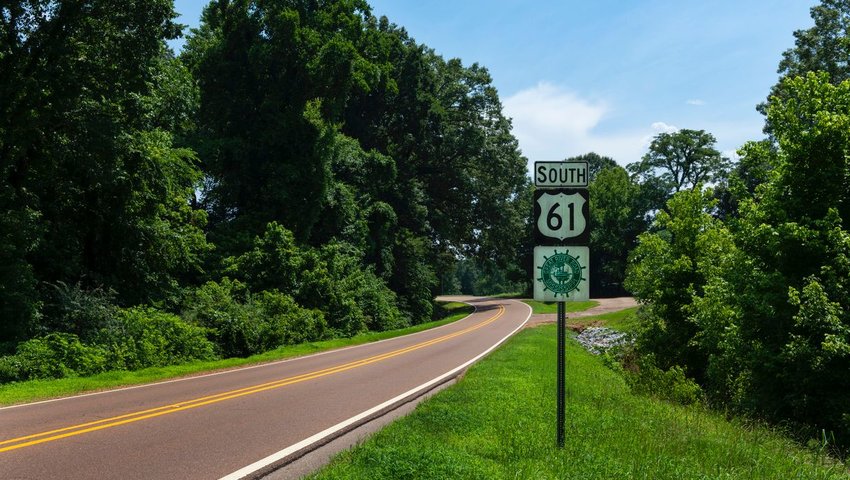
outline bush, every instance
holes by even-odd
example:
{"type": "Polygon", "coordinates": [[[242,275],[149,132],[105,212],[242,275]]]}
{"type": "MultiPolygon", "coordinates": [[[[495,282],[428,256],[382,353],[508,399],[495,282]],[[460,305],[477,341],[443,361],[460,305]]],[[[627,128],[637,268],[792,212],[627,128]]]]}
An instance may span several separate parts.
{"type": "Polygon", "coordinates": [[[101,329],[114,322],[119,310],[113,303],[115,295],[114,291],[97,288],[86,290],[80,284],[70,285],[60,281],[49,285],[49,290],[46,294],[48,299],[44,311],[44,319],[41,323],[39,333],[64,332],[72,333],[87,341],[101,329]]]}
{"type": "Polygon", "coordinates": [[[221,355],[225,357],[245,357],[262,350],[262,330],[258,313],[253,305],[248,303],[249,295],[244,284],[226,277],[219,282],[208,282],[189,294],[184,302],[184,317],[190,322],[207,329],[210,339],[216,343],[221,355]]]}
{"type": "Polygon", "coordinates": [[[81,343],[78,335],[67,333],[51,333],[46,335],[28,340],[19,344],[15,354],[10,360],[7,356],[6,367],[12,372],[16,367],[17,373],[13,375],[19,380],[54,378],[59,378],[90,375],[106,371],[108,364],[106,351],[98,346],[91,346],[81,343]]]}
{"type": "Polygon", "coordinates": [[[22,371],[20,358],[15,355],[0,356],[0,384],[22,380],[22,371]]]}
{"type": "Polygon", "coordinates": [[[293,344],[324,339],[328,334],[328,327],[322,312],[314,309],[310,310],[302,308],[289,296],[276,291],[263,291],[254,298],[264,320],[262,332],[264,350],[272,349],[282,345],[293,344]]]}
{"type": "Polygon", "coordinates": [[[133,370],[154,366],[166,366],[196,360],[210,360],[216,358],[215,345],[206,338],[207,333],[205,329],[185,322],[177,316],[151,308],[138,307],[121,311],[117,321],[100,331],[94,341],[106,351],[111,368],[133,370]]]}
{"type": "Polygon", "coordinates": [[[330,326],[341,336],[352,336],[367,330],[380,331],[405,326],[407,323],[397,306],[396,296],[381,279],[376,276],[371,269],[364,268],[361,263],[362,252],[350,245],[342,243],[328,243],[318,250],[305,255],[307,269],[302,275],[302,283],[297,293],[298,302],[311,307],[320,308],[325,312],[330,326]]]}
{"type": "Polygon", "coordinates": [[[328,337],[328,326],[321,311],[303,309],[290,296],[274,290],[251,295],[241,282],[225,278],[220,282],[208,282],[187,296],[184,306],[184,315],[189,321],[208,329],[209,337],[216,342],[222,355],[228,357],[238,356],[242,357],[272,349],[282,345],[322,339],[328,337]]]}
{"type": "Polygon", "coordinates": [[[656,365],[654,357],[650,355],[639,356],[633,351],[627,351],[622,356],[620,365],[614,368],[623,374],[632,391],[637,394],[652,396],[683,405],[689,405],[703,402],[704,396],[702,389],[695,381],[687,377],[682,367],[675,365],[666,370],[662,370],[656,365]]]}
{"type": "MultiPolygon", "coordinates": [[[[404,326],[409,323],[399,309],[396,295],[372,269],[363,265],[364,252],[351,244],[333,241],[317,249],[297,246],[291,232],[276,223],[268,223],[265,233],[254,240],[253,249],[237,257],[225,259],[225,272],[239,280],[234,281],[226,280],[232,285],[239,284],[239,304],[250,305],[247,291],[278,291],[291,296],[302,306],[322,311],[334,335],[349,336],[368,330],[380,331],[404,326]]],[[[237,308],[228,302],[227,308],[233,309],[227,321],[235,321],[237,308]]],[[[237,322],[241,327],[252,329],[251,323],[237,322]]],[[[227,295],[220,291],[217,298],[224,299],[227,295]]],[[[306,337],[312,337],[311,333],[305,332],[306,337]]]]}

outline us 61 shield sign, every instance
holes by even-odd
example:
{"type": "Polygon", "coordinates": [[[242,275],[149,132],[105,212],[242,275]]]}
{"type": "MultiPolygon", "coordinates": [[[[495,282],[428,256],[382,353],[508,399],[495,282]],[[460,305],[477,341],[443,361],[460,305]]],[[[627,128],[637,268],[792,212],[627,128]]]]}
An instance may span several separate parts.
{"type": "Polygon", "coordinates": [[[589,241],[589,200],[588,191],[584,189],[542,189],[534,191],[535,245],[587,245],[589,241]]]}
{"type": "Polygon", "coordinates": [[[588,275],[589,265],[589,247],[568,246],[560,247],[539,246],[534,248],[534,279],[533,283],[534,299],[538,301],[550,302],[577,301],[587,301],[589,297],[588,275]]]}

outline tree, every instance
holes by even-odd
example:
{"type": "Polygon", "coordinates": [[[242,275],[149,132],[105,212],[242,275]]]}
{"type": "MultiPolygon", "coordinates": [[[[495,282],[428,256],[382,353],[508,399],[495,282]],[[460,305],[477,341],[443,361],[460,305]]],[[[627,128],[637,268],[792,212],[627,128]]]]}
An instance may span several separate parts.
{"type": "Polygon", "coordinates": [[[608,168],[617,167],[618,165],[615,160],[609,157],[600,155],[590,151],[589,153],[568,158],[563,161],[568,162],[588,162],[589,183],[593,182],[594,180],[600,172],[608,168]]]}
{"type": "MultiPolygon", "coordinates": [[[[804,75],[809,72],[825,72],[829,77],[829,81],[834,84],[850,79],[850,0],[821,0],[820,4],[811,8],[810,12],[815,25],[808,29],[794,31],[795,46],[785,51],[777,71],[780,75],[779,81],[771,89],[768,101],[760,104],[756,109],[764,115],[771,97],[784,97],[786,94],[782,86],[782,79],[804,75]]],[[[771,125],[768,119],[764,131],[771,133],[771,125]]]]}
{"type": "Polygon", "coordinates": [[[850,0],[822,0],[820,5],[813,6],[810,11],[815,24],[811,29],[794,31],[795,47],[785,51],[777,72],[784,77],[804,75],[808,72],[821,71],[828,73],[831,82],[836,84],[850,78],[850,29],[850,0]]]}
{"type": "Polygon", "coordinates": [[[590,285],[592,297],[624,294],[623,283],[625,278],[628,255],[636,244],[638,235],[646,230],[648,225],[639,204],[640,186],[633,182],[623,168],[617,165],[601,170],[590,184],[590,253],[590,285]]]}
{"type": "MultiPolygon", "coordinates": [[[[683,308],[691,327],[689,345],[706,355],[705,380],[713,397],[737,410],[762,414],[775,420],[791,420],[831,432],[842,445],[850,444],[849,399],[850,385],[846,373],[850,365],[850,234],[848,230],[850,131],[850,80],[833,85],[825,72],[783,79],[780,87],[786,95],[774,96],[766,109],[778,149],[767,149],[765,144],[748,144],[746,151],[757,168],[752,170],[758,182],[751,196],[742,194],[738,216],[726,241],[701,244],[702,257],[694,262],[702,287],[687,293],[693,303],[683,308]],[[763,175],[760,165],[769,165],[763,175]],[[723,248],[706,248],[713,244],[723,248]]],[[[680,318],[680,314],[667,312],[664,318],[680,318]]]]}
{"type": "Polygon", "coordinates": [[[655,220],[654,231],[641,234],[638,238],[638,245],[630,254],[626,286],[640,302],[647,306],[639,339],[640,348],[653,355],[664,370],[680,364],[689,375],[698,379],[704,379],[708,357],[705,347],[694,341],[700,332],[698,324],[692,321],[688,314],[694,297],[703,294],[707,271],[701,267],[726,250],[728,233],[723,225],[708,213],[713,204],[711,191],[695,190],[682,190],[671,197],[665,210],[659,212],[655,220]]]}
{"type": "Polygon", "coordinates": [[[198,272],[199,256],[207,247],[201,228],[206,221],[203,213],[191,208],[188,201],[199,178],[194,153],[175,144],[198,97],[187,71],[171,57],[163,41],[180,35],[171,0],[63,2],[33,0],[4,3],[0,11],[0,173],[3,179],[0,191],[0,209],[3,213],[4,246],[16,279],[0,287],[2,310],[26,297],[29,307],[20,309],[12,322],[23,322],[37,314],[36,282],[82,283],[83,287],[114,289],[121,303],[162,300],[175,293],[180,280],[198,272]]]}
{"type": "Polygon", "coordinates": [[[702,130],[683,129],[673,133],[661,133],[654,138],[647,153],[640,162],[631,164],[626,168],[644,184],[653,184],[668,195],[687,189],[694,189],[700,185],[722,179],[727,172],[730,165],[729,160],[723,157],[714,147],[716,140],[714,136],[702,130]]]}
{"type": "Polygon", "coordinates": [[[278,2],[246,1],[214,1],[204,10],[201,27],[190,36],[183,58],[197,78],[201,91],[201,101],[195,145],[203,161],[206,174],[205,205],[210,214],[213,238],[219,239],[224,253],[235,253],[248,247],[252,236],[260,233],[269,221],[278,221],[294,232],[298,241],[307,242],[321,213],[332,183],[330,164],[337,133],[330,124],[339,120],[351,91],[369,89],[371,80],[376,77],[373,67],[352,44],[359,34],[368,7],[364,2],[355,0],[327,3],[292,1],[278,2]]]}

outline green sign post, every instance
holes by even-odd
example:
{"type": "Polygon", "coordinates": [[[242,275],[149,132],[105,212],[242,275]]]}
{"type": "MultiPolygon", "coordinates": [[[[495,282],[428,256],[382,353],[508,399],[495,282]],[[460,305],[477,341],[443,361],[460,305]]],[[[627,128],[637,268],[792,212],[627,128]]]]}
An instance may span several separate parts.
{"type": "Polygon", "coordinates": [[[557,446],[563,449],[565,442],[565,360],[566,312],[565,304],[567,300],[585,301],[589,299],[589,249],[587,245],[589,238],[589,196],[586,188],[588,183],[588,166],[586,162],[535,162],[535,190],[534,214],[535,234],[533,288],[535,301],[557,302],[557,446]]]}

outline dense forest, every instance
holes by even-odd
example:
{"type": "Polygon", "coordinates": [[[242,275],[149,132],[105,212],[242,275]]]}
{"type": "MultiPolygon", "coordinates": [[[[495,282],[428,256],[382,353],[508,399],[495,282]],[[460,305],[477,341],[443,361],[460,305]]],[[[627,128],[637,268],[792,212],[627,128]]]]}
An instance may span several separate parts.
{"type": "MultiPolygon", "coordinates": [[[[213,0],[205,9],[197,30],[178,25],[172,0],[18,0],[0,7],[0,382],[80,375],[258,353],[284,345],[419,324],[433,319],[435,294],[526,292],[531,277],[532,191],[524,159],[486,67],[440,56],[359,0],[213,0]],[[185,48],[177,55],[165,41],[186,35],[185,48]]],[[[839,445],[850,445],[850,127],[850,1],[824,0],[812,9],[813,28],[794,32],[795,43],[779,62],[780,79],[757,109],[765,115],[765,139],[742,145],[734,162],[719,153],[714,135],[698,128],[658,134],[641,159],[613,159],[592,153],[573,158],[590,164],[591,296],[634,294],[643,303],[636,346],[619,357],[626,370],[678,390],[722,409],[790,425],[839,445]]]]}
{"type": "Polygon", "coordinates": [[[528,217],[529,184],[523,159],[486,68],[445,59],[384,18],[376,18],[365,1],[213,1],[205,8],[200,26],[188,33],[185,49],[177,57],[165,44],[182,33],[171,0],[61,2],[35,0],[4,3],[0,12],[0,257],[0,381],[96,373],[109,368],[131,369],[197,359],[250,354],[285,344],[399,327],[431,320],[434,295],[459,289],[464,272],[473,272],[475,288],[514,288],[527,277],[516,258],[528,217]]]}

